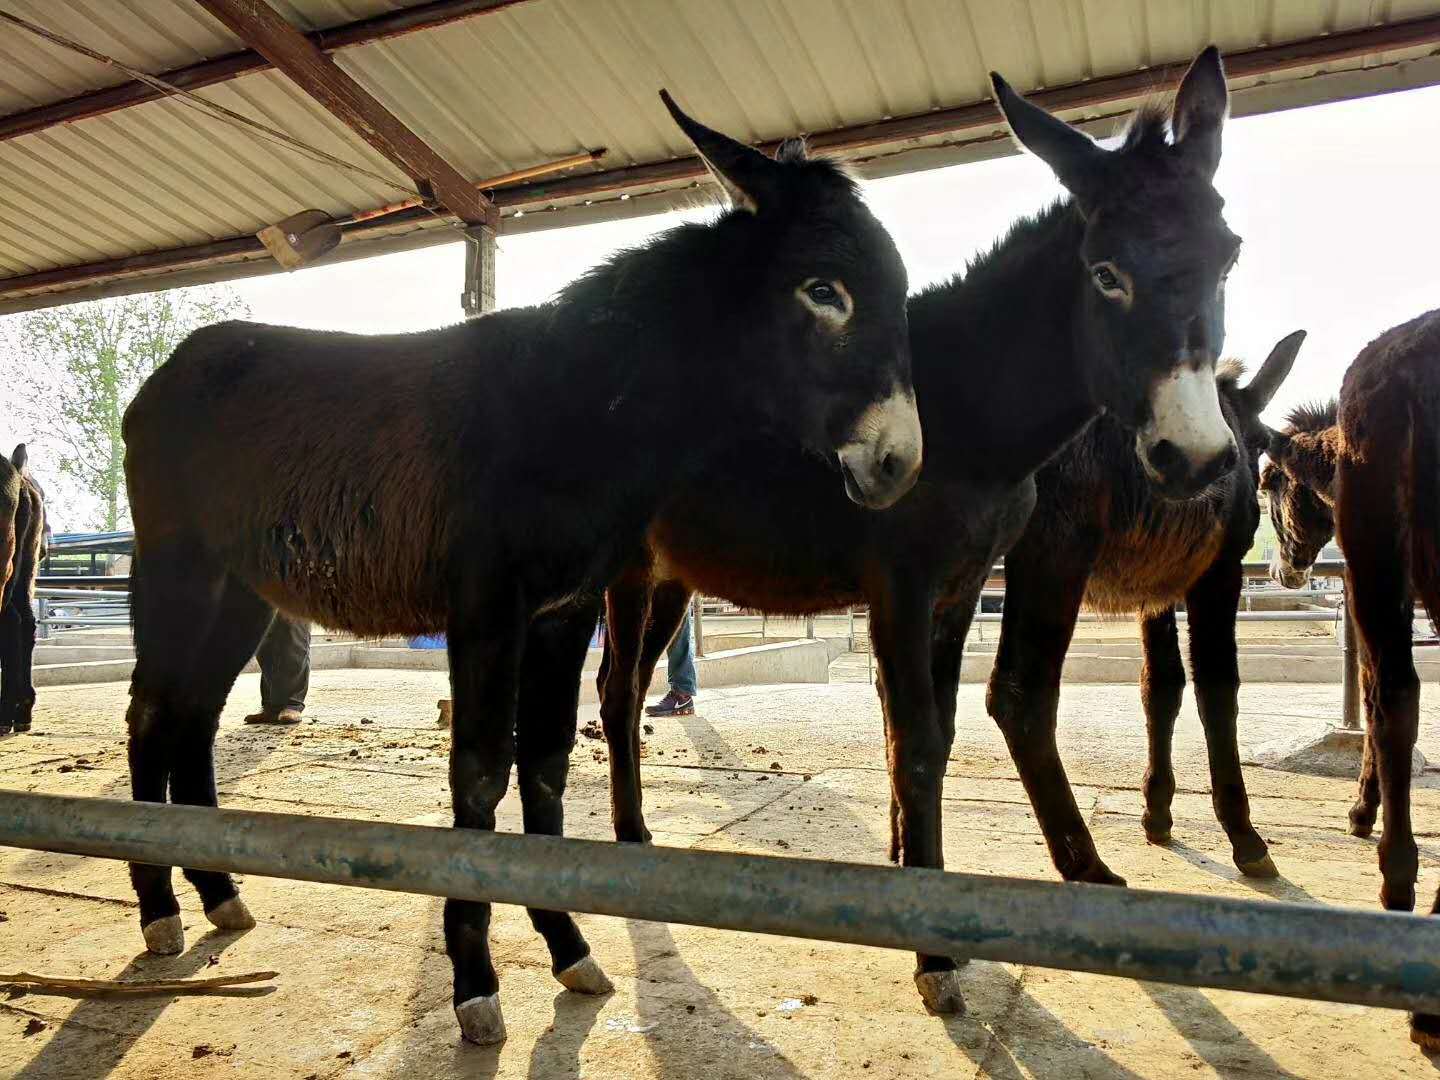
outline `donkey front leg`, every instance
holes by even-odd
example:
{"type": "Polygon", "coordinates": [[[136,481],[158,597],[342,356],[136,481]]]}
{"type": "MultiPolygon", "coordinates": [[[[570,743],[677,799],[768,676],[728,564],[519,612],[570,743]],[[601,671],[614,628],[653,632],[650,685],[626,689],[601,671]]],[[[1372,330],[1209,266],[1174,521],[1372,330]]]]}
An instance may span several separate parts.
{"type": "MultiPolygon", "coordinates": [[[[884,689],[882,694],[893,807],[897,814],[901,865],[940,868],[943,863],[940,808],[948,750],[937,712],[931,662],[933,594],[920,583],[891,580],[872,594],[870,615],[872,639],[884,689]]],[[[954,957],[918,954],[915,982],[927,1009],[939,1013],[963,1014],[965,1006],[954,957]]]]}
{"type": "Polygon", "coordinates": [[[1054,864],[1065,880],[1122,886],[1126,883],[1103,862],[1079,808],[1058,751],[1056,731],[1061,673],[1088,577],[1088,569],[1055,567],[1049,552],[1007,559],[1008,580],[1000,646],[988,688],[987,709],[1001,730],[1046,841],[1054,864]]]}
{"type": "MultiPolygon", "coordinates": [[[[447,631],[453,705],[450,779],[455,827],[494,830],[496,808],[507,788],[515,750],[515,728],[519,666],[524,644],[526,617],[517,591],[465,603],[466,611],[452,613],[447,631]]],[[[454,970],[454,1008],[464,1038],[480,1045],[502,1043],[506,1035],[488,937],[491,904],[449,899],[444,908],[445,945],[454,970]]],[[[494,580],[508,577],[494,568],[494,580]]]]}
{"type": "MultiPolygon", "coordinates": [[[[598,605],[589,605],[567,618],[552,617],[530,625],[522,662],[516,730],[517,762],[525,832],[557,836],[563,834],[563,799],[576,732],[579,684],[588,643],[598,616],[598,605]]],[[[528,915],[550,950],[553,976],[567,989],[586,994],[604,994],[614,987],[591,955],[589,947],[569,913],[530,909],[528,915]]]]}
{"type": "Polygon", "coordinates": [[[1173,730],[1183,697],[1185,674],[1181,659],[1174,607],[1162,612],[1141,616],[1140,624],[1144,661],[1141,674],[1141,699],[1146,718],[1148,742],[1148,763],[1142,786],[1144,803],[1142,826],[1149,843],[1163,845],[1170,843],[1173,825],[1172,804],[1176,786],[1172,758],[1173,730]]]}
{"type": "Polygon", "coordinates": [[[1239,677],[1235,630],[1238,604],[1243,582],[1242,556],[1222,555],[1187,593],[1191,662],[1194,675],[1196,700],[1207,742],[1212,802],[1217,818],[1231,842],[1233,862],[1245,876],[1274,879],[1279,874],[1267,846],[1251,822],[1248,797],[1239,760],[1237,728],[1239,677]]]}

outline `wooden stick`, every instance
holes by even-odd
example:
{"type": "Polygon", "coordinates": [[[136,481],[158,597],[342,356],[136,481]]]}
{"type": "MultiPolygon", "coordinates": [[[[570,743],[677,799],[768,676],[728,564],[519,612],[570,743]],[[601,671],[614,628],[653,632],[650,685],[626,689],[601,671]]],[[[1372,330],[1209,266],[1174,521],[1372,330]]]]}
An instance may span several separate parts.
{"type": "Polygon", "coordinates": [[[202,979],[142,980],[99,980],[59,977],[20,972],[12,974],[0,974],[0,985],[10,985],[49,989],[84,991],[99,993],[179,993],[220,988],[272,980],[279,976],[277,971],[261,971],[246,974],[222,976],[202,979]]]}

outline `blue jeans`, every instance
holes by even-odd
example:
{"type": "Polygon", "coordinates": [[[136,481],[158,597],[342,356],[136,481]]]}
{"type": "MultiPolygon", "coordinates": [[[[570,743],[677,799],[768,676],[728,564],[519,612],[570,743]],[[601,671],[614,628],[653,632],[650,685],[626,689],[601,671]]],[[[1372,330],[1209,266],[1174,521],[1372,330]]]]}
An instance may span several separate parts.
{"type": "Polygon", "coordinates": [[[670,690],[675,693],[693,697],[697,691],[697,676],[695,664],[693,632],[690,610],[687,606],[684,617],[667,651],[667,673],[670,690]]]}

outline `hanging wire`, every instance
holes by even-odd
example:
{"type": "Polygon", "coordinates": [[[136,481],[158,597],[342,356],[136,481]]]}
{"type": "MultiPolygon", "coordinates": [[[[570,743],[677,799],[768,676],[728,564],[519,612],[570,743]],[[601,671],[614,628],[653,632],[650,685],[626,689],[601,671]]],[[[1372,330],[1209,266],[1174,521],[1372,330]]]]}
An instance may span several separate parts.
{"type": "Polygon", "coordinates": [[[56,45],[118,69],[130,77],[207,114],[212,118],[241,126],[254,137],[275,143],[320,163],[328,164],[378,181],[390,189],[412,192],[410,188],[394,179],[309,145],[286,133],[203,98],[192,92],[125,64],[120,61],[6,11],[0,10],[0,18],[56,45]]]}

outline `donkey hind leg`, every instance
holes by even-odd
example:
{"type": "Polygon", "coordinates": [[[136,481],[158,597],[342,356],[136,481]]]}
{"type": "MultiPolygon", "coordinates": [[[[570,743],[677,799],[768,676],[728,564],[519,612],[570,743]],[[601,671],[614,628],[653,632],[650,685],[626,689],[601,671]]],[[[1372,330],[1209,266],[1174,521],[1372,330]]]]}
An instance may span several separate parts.
{"type": "MultiPolygon", "coordinates": [[[[273,609],[245,585],[231,578],[224,588],[218,620],[201,647],[195,663],[194,681],[198,693],[191,712],[176,726],[170,786],[171,801],[176,804],[216,807],[218,800],[214,762],[214,743],[218,728],[219,715],[235,681],[260,644],[274,616],[273,609]]],[[[229,873],[186,868],[183,873],[199,894],[207,919],[219,930],[242,932],[255,924],[229,873]]]]}
{"type": "Polygon", "coordinates": [[[1248,797],[1239,759],[1237,732],[1239,674],[1235,626],[1244,572],[1239,554],[1220,557],[1188,592],[1186,602],[1189,615],[1190,647],[1196,702],[1206,737],[1213,808],[1231,843],[1233,862],[1245,876],[1274,879],[1279,874],[1267,846],[1251,822],[1248,797]]]}
{"type": "MultiPolygon", "coordinates": [[[[521,669],[516,726],[516,753],[525,832],[556,836],[563,833],[563,801],[571,752],[575,743],[580,674],[599,607],[587,604],[577,616],[539,620],[528,631],[521,669]]],[[[566,989],[587,994],[605,994],[614,987],[591,955],[589,947],[569,913],[531,909],[527,912],[536,930],[544,937],[552,959],[552,973],[566,989]]]]}
{"type": "MultiPolygon", "coordinates": [[[[528,619],[517,587],[485,587],[479,583],[488,577],[492,582],[514,581],[497,566],[472,566],[476,586],[462,594],[463,610],[452,611],[447,631],[453,705],[450,780],[455,827],[494,830],[496,808],[507,788],[514,758],[518,676],[528,619]]],[[[450,899],[444,905],[444,935],[454,974],[453,1004],[462,1034],[468,1041],[483,1045],[500,1043],[507,1037],[498,994],[499,985],[488,942],[491,904],[450,899]]]]}
{"type": "MultiPolygon", "coordinates": [[[[936,708],[931,655],[934,596],[919,583],[889,580],[871,598],[872,639],[884,686],[885,727],[893,806],[898,807],[901,864],[941,869],[943,862],[940,811],[943,780],[948,753],[936,708]]],[[[925,1006],[934,1013],[961,1014],[966,1009],[954,957],[918,954],[915,981],[925,1006]]]]}
{"type": "MultiPolygon", "coordinates": [[[[132,578],[136,662],[131,685],[131,702],[127,711],[128,757],[133,798],[138,801],[164,802],[171,787],[176,754],[183,744],[188,750],[195,737],[191,727],[209,711],[217,714],[224,701],[224,688],[203,685],[203,647],[219,622],[227,589],[225,575],[189,550],[170,548],[137,555],[132,578]],[[146,570],[150,564],[164,569],[152,579],[146,570]]],[[[173,955],[184,948],[183,932],[168,866],[131,863],[130,876],[138,898],[142,931],[150,951],[173,955]]]]}
{"type": "Polygon", "coordinates": [[[988,690],[987,709],[1001,730],[1046,841],[1054,864],[1065,880],[1122,886],[1126,883],[1103,862],[1077,803],[1058,751],[1056,731],[1061,673],[1089,573],[1065,568],[1051,574],[1046,555],[1033,555],[1021,561],[1011,559],[1000,646],[988,690]]]}
{"type": "MultiPolygon", "coordinates": [[[[1373,736],[1367,720],[1363,742],[1362,762],[1358,779],[1356,800],[1348,814],[1350,835],[1362,838],[1371,837],[1378,814],[1380,802],[1379,774],[1373,736]]],[[[1369,693],[1367,686],[1369,666],[1361,657],[1359,664],[1359,672],[1361,680],[1361,701],[1367,700],[1369,693]]]]}
{"type": "Polygon", "coordinates": [[[1173,824],[1172,806],[1176,785],[1173,769],[1172,748],[1174,726],[1182,703],[1186,678],[1181,658],[1174,606],[1161,612],[1141,615],[1139,619],[1143,653],[1140,687],[1148,739],[1148,764],[1142,783],[1143,802],[1142,825],[1148,843],[1166,846],[1171,841],[1173,824]]]}
{"type": "MultiPolygon", "coordinates": [[[[1347,585],[1355,627],[1362,641],[1366,675],[1364,682],[1368,737],[1372,742],[1385,823],[1377,850],[1383,882],[1380,895],[1383,906],[1391,910],[1413,910],[1419,858],[1410,818],[1411,756],[1418,732],[1419,683],[1412,656],[1413,593],[1410,571],[1410,533],[1398,504],[1399,493],[1393,480],[1370,476],[1365,467],[1342,461],[1340,472],[1337,529],[1347,555],[1347,585]]],[[[1377,460],[1390,463],[1383,454],[1377,460]]]]}
{"type": "Polygon", "coordinates": [[[19,675],[21,664],[21,618],[15,597],[0,606],[0,735],[10,734],[15,728],[20,715],[20,692],[19,675]]]}

